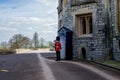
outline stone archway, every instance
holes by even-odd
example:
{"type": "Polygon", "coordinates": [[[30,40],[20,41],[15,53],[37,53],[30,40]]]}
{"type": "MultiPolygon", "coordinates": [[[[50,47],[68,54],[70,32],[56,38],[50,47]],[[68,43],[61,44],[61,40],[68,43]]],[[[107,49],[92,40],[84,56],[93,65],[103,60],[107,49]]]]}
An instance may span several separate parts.
{"type": "Polygon", "coordinates": [[[83,48],[81,48],[82,59],[86,60],[86,50],[83,46],[83,48]]]}

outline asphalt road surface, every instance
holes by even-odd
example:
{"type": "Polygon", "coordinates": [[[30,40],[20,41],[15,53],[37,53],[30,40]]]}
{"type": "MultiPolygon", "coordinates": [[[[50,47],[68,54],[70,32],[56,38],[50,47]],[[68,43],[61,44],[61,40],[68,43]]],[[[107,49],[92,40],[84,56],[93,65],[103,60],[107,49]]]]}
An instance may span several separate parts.
{"type": "Polygon", "coordinates": [[[36,53],[29,53],[31,54],[26,54],[8,55],[1,55],[0,58],[0,80],[120,80],[120,71],[110,68],[96,64],[88,62],[84,62],[66,61],[65,60],[59,61],[55,61],[55,59],[51,58],[53,59],[49,58],[53,56],[55,57],[55,53],[46,53],[38,54],[40,53],[34,54],[36,53]]]}

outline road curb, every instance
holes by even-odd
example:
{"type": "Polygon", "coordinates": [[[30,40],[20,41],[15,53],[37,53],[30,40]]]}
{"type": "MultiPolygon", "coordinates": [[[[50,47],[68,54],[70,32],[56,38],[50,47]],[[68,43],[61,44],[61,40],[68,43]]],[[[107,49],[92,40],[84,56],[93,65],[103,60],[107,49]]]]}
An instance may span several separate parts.
{"type": "Polygon", "coordinates": [[[115,69],[120,71],[120,68],[118,68],[111,66],[100,63],[99,62],[91,61],[92,62],[96,64],[102,65],[107,67],[115,69]]]}
{"type": "MultiPolygon", "coordinates": [[[[103,64],[99,62],[91,61],[85,60],[81,60],[83,61],[92,63],[97,64],[104,66],[115,69],[120,71],[120,68],[115,67],[103,64]]],[[[75,61],[77,61],[76,59],[75,61]]]]}

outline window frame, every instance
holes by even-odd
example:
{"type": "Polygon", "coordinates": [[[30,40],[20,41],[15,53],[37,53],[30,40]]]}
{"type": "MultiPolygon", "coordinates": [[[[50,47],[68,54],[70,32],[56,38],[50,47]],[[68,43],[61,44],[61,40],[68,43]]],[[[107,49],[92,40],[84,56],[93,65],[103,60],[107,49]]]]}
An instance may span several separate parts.
{"type": "Polygon", "coordinates": [[[120,32],[120,13],[119,15],[120,11],[120,1],[118,0],[117,1],[117,7],[116,5],[117,9],[117,27],[119,34],[120,32]]]}
{"type": "Polygon", "coordinates": [[[85,35],[93,34],[93,25],[92,26],[91,28],[90,25],[90,17],[92,20],[91,24],[93,24],[93,21],[92,17],[92,13],[88,13],[86,14],[80,14],[76,15],[75,23],[76,29],[76,35],[79,37],[85,35]],[[85,22],[86,20],[84,28],[85,30],[84,32],[83,28],[82,24],[83,26],[82,19],[83,18],[85,18],[85,22]],[[91,31],[90,32],[90,30],[91,30],[91,31]]]}

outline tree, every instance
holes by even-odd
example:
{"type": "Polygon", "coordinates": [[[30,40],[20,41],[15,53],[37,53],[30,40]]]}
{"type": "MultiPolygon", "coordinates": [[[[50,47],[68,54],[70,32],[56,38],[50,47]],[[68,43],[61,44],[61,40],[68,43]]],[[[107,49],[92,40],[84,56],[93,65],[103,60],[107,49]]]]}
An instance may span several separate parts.
{"type": "Polygon", "coordinates": [[[0,48],[3,49],[7,49],[9,46],[7,42],[1,42],[0,44],[0,48]]]}
{"type": "Polygon", "coordinates": [[[39,44],[38,33],[36,31],[33,36],[33,42],[34,48],[38,48],[39,44]]]}
{"type": "Polygon", "coordinates": [[[31,42],[29,38],[24,36],[21,34],[16,34],[9,40],[10,48],[16,49],[23,48],[29,48],[30,46],[30,44],[31,42]]]}
{"type": "Polygon", "coordinates": [[[54,42],[50,41],[49,42],[49,48],[53,48],[55,44],[54,42]]]}
{"type": "Polygon", "coordinates": [[[40,47],[43,48],[44,46],[44,40],[45,42],[44,38],[40,38],[40,47]]]}

